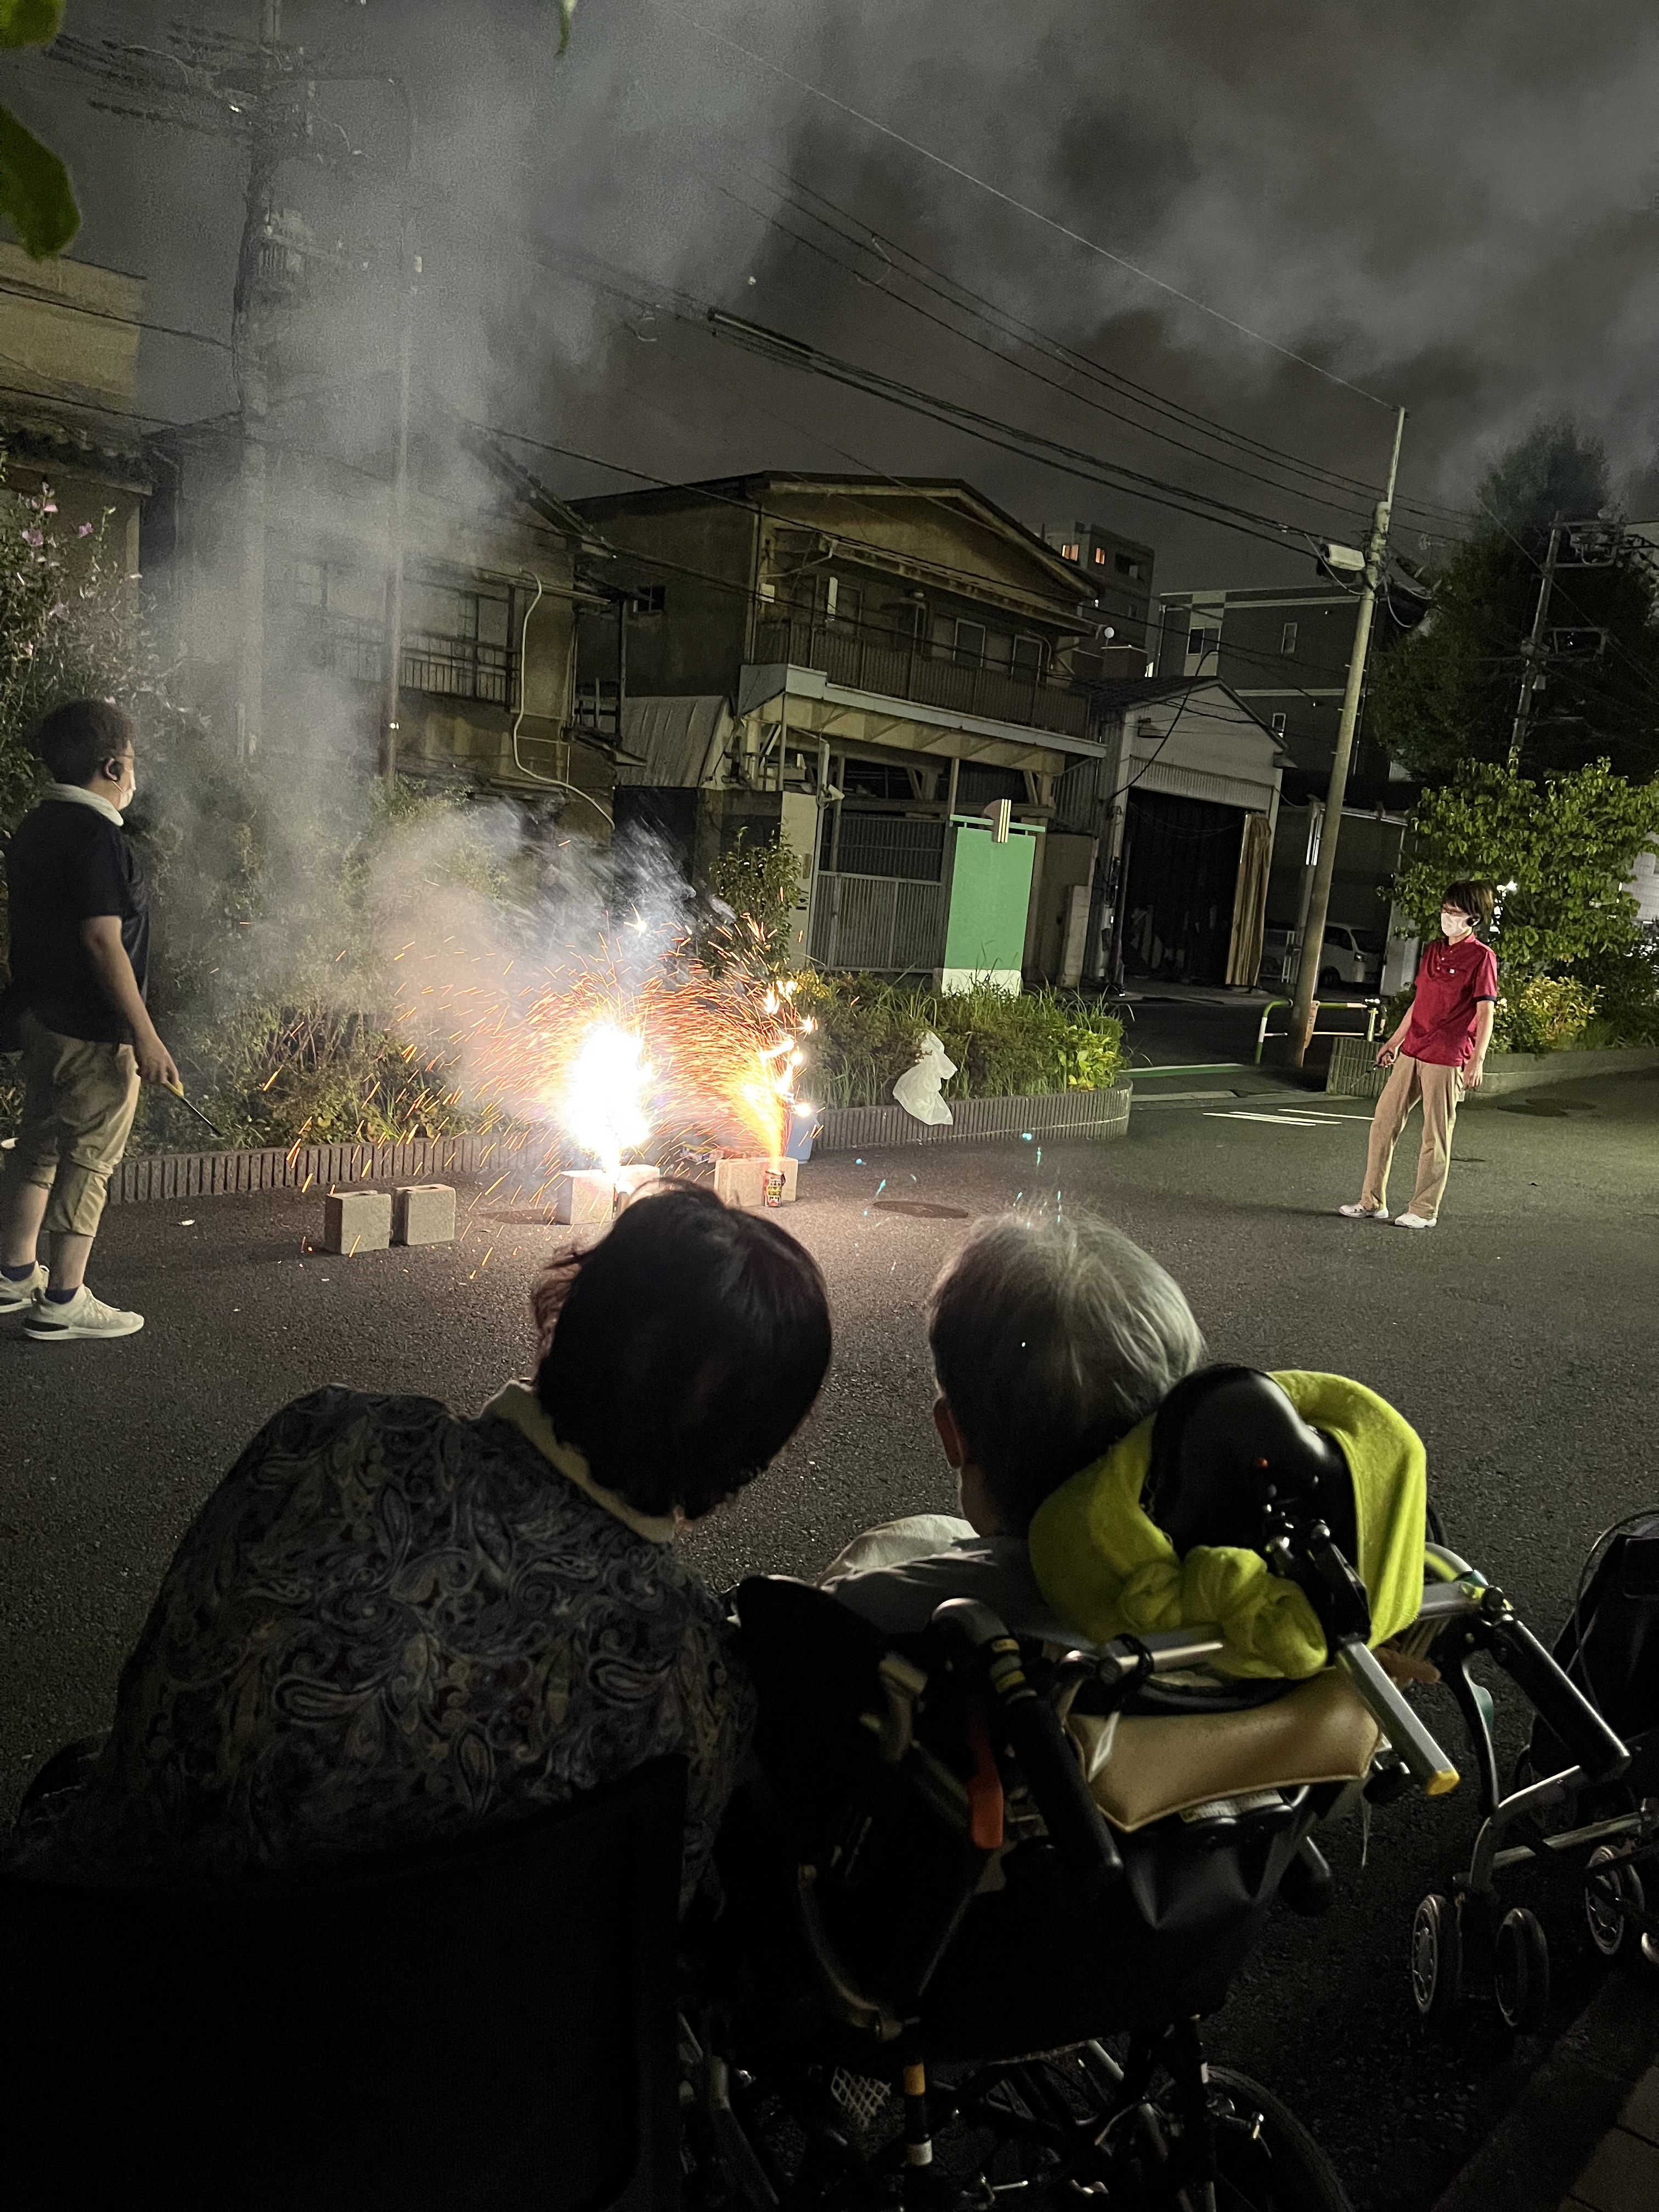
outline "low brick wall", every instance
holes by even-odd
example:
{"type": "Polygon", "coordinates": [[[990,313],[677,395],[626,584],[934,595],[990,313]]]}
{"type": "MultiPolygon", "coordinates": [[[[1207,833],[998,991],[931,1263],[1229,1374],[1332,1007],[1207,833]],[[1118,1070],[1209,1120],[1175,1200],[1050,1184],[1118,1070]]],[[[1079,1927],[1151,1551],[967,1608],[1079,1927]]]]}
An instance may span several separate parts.
{"type": "MultiPolygon", "coordinates": [[[[131,1157],[111,1176],[110,1202],[118,1204],[246,1194],[286,1188],[321,1191],[351,1183],[424,1182],[447,1176],[487,1180],[495,1175],[541,1184],[561,1166],[556,1141],[547,1129],[517,1127],[486,1134],[470,1133],[386,1144],[353,1143],[131,1157]]],[[[813,1149],[819,1153],[896,1146],[1016,1139],[1099,1140],[1127,1133],[1132,1089],[1124,1084],[1111,1090],[951,1102],[953,1122],[936,1127],[919,1123],[896,1104],[878,1108],[826,1110],[813,1149]]]]}
{"type": "Polygon", "coordinates": [[[1105,1091],[949,1101],[953,1121],[936,1126],[919,1122],[899,1105],[825,1109],[814,1147],[816,1154],[902,1146],[988,1141],[1029,1135],[1036,1139],[1102,1140],[1127,1133],[1133,1089],[1126,1083],[1105,1091]]]}
{"type": "MultiPolygon", "coordinates": [[[[1489,1099],[1548,1085],[1603,1076],[1636,1073],[1659,1067],[1659,1048],[1629,1048],[1592,1051],[1563,1051],[1544,1054],[1497,1053],[1489,1054],[1479,1099],[1489,1099]]],[[[1388,1077],[1374,1065],[1378,1045],[1358,1037],[1335,1037],[1325,1089],[1331,1094],[1370,1099],[1378,1097],[1388,1077]]]]}
{"type": "Polygon", "coordinates": [[[533,1169],[538,1181],[557,1167],[556,1153],[548,1151],[546,1132],[519,1129],[382,1144],[352,1143],[128,1158],[111,1178],[109,1200],[118,1204],[291,1188],[323,1190],[353,1182],[428,1181],[444,1175],[474,1177],[533,1169]]]}

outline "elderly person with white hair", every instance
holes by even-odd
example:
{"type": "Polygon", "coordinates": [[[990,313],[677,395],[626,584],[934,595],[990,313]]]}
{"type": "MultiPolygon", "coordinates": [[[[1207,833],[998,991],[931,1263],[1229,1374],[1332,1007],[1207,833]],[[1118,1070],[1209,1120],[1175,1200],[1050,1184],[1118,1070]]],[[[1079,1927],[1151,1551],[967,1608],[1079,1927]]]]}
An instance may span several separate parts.
{"type": "Polygon", "coordinates": [[[1056,1640],[1075,1640],[1042,1595],[1025,1541],[1033,1516],[1056,1489],[1108,1451],[1157,1409],[1173,1386],[1207,1362],[1206,1343],[1182,1292],[1164,1268],[1115,1228],[1086,1216],[1029,1217],[1009,1213],[981,1220],[936,1280],[928,1304],[928,1330],[938,1390],[933,1418],[947,1459],[957,1474],[963,1517],[920,1514],[880,1525],[855,1540],[826,1571],[823,1586],[888,1634],[921,1632],[945,1598],[970,1597],[987,1604],[1017,1632],[1056,1640]]]}

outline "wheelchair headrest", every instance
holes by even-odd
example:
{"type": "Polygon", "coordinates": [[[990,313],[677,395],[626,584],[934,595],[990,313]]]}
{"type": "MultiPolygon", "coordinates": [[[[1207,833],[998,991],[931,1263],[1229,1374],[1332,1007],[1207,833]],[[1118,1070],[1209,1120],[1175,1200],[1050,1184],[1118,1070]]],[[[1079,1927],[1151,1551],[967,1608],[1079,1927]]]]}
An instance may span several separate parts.
{"type": "Polygon", "coordinates": [[[1182,1556],[1196,1546],[1260,1548],[1269,1498],[1303,1516],[1325,1520],[1339,1548],[1352,1562],[1357,1555],[1358,1536],[1353,1485],[1346,1457],[1332,1438],[1304,1420],[1283,1389],[1267,1373],[1245,1367],[1216,1366],[1188,1376],[1168,1395],[1155,1418],[1143,1508],[1182,1556]]]}

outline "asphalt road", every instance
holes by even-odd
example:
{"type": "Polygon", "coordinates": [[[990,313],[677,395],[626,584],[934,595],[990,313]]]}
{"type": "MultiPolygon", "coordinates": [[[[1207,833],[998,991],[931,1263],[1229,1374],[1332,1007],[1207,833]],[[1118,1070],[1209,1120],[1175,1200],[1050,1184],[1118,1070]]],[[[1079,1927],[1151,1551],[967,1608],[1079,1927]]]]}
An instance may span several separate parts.
{"type": "MultiPolygon", "coordinates": [[[[1344,1222],[1331,1209],[1358,1189],[1365,1109],[1285,1089],[1137,1106],[1127,1139],[1105,1146],[1005,1146],[843,1157],[810,1164],[788,1224],[820,1259],[833,1289],[836,1361],[817,1412],[773,1471],[690,1540],[699,1564],[722,1584],[757,1569],[812,1574],[860,1528],[898,1511],[950,1507],[952,1490],[933,1437],[921,1300],[972,1216],[1010,1205],[1097,1208],[1152,1249],[1185,1285],[1218,1358],[1341,1370],[1381,1389],[1419,1427],[1451,1540],[1504,1583],[1543,1632],[1563,1618],[1584,1549],[1603,1524],[1654,1495],[1653,1320],[1659,1309],[1659,1077],[1570,1086],[1465,1110],[1443,1224],[1428,1236],[1344,1222]],[[893,1200],[960,1210],[930,1216],[890,1210],[893,1200]]],[[[118,1668],[179,1535],[241,1442],[282,1401],[323,1382],[429,1392],[470,1409],[531,1358],[526,1288],[564,1234],[476,1201],[456,1247],[331,1259],[304,1251],[320,1201],[282,1194],[114,1209],[99,1243],[94,1286],[149,1315],[146,1331],[123,1344],[38,1347],[11,1330],[0,1343],[5,1452],[0,1483],[0,1805],[56,1744],[104,1722],[118,1668]]],[[[1425,2205],[1539,2053],[1474,2033],[1450,2051],[1423,2043],[1410,2012],[1404,1955],[1413,1905],[1467,1852],[1475,1819],[1468,1794],[1392,1808],[1332,1844],[1340,1894],[1329,1918],[1304,1923],[1283,1914],[1212,2031],[1213,2051],[1265,2076],[1321,2134],[1364,2212],[1425,2205]]],[[[1560,2021],[1589,1986],[1575,1893],[1515,1892],[1542,1912],[1554,1938],[1560,2021]]]]}

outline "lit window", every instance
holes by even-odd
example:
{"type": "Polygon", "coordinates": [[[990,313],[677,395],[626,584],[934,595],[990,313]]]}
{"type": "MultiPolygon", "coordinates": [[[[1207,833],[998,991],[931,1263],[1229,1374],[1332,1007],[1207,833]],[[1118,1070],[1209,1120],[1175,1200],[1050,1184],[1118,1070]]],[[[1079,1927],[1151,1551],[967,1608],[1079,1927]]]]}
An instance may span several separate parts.
{"type": "Polygon", "coordinates": [[[1296,653],[1298,626],[1294,621],[1283,624],[1281,634],[1280,655],[1285,657],[1291,657],[1296,653]]]}
{"type": "Polygon", "coordinates": [[[1096,564],[1104,566],[1106,562],[1106,554],[1103,548],[1097,546],[1094,550],[1093,558],[1096,564]]]}
{"type": "Polygon", "coordinates": [[[1061,544],[1060,550],[1063,557],[1074,562],[1079,561],[1080,550],[1077,543],[1061,544]]]}
{"type": "Polygon", "coordinates": [[[1285,712],[1276,712],[1271,714],[1270,724],[1273,733],[1277,737],[1283,737],[1285,733],[1287,717],[1285,712]]]}

